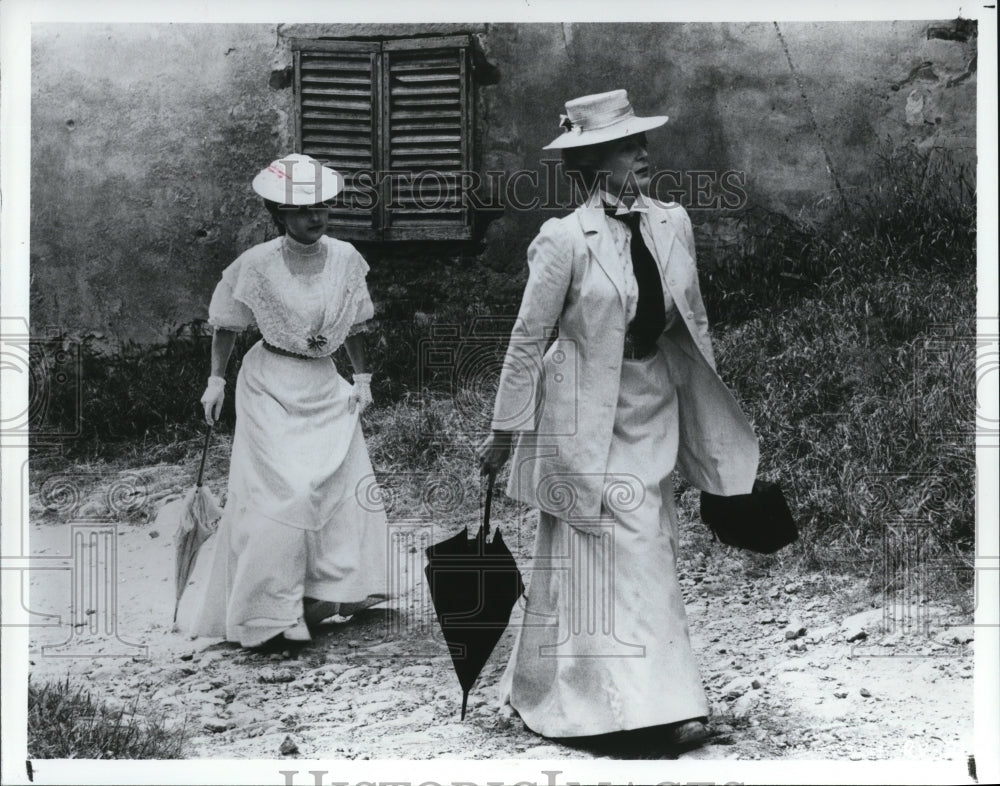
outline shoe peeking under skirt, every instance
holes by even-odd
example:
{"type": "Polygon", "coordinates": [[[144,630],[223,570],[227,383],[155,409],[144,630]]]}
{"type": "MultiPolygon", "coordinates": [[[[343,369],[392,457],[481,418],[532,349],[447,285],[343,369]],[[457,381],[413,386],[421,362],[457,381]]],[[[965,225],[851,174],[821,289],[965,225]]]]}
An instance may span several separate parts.
{"type": "Polygon", "coordinates": [[[294,626],[284,631],[282,635],[286,640],[293,641],[303,642],[311,640],[311,636],[303,618],[301,616],[294,626]]]}
{"type": "Polygon", "coordinates": [[[697,747],[706,741],[710,735],[705,723],[697,719],[693,719],[670,725],[667,731],[667,740],[673,746],[681,748],[697,747]]]}

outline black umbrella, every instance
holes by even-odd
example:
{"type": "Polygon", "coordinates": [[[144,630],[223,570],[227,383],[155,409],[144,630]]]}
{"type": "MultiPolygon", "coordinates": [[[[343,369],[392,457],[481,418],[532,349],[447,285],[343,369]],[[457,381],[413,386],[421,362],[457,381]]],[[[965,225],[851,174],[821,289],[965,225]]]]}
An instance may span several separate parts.
{"type": "Polygon", "coordinates": [[[797,540],[798,530],[780,487],[774,483],[756,480],[750,494],[724,497],[702,491],[700,503],[701,516],[718,540],[730,545],[751,550],[760,553],[772,553],[797,540]]]}
{"type": "Polygon", "coordinates": [[[425,572],[438,619],[463,691],[461,717],[464,721],[469,692],[508,624],[513,606],[525,589],[515,561],[499,530],[489,541],[491,507],[494,477],[491,473],[488,482],[483,523],[474,539],[469,539],[467,529],[448,539],[426,548],[428,563],[425,572]]]}

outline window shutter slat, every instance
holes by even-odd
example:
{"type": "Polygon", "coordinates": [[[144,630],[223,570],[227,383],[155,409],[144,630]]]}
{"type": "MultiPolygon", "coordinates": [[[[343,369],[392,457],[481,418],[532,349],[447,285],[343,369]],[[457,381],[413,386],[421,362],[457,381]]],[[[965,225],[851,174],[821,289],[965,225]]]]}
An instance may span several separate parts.
{"type": "Polygon", "coordinates": [[[442,86],[435,83],[422,83],[418,84],[394,87],[391,91],[392,96],[404,99],[409,96],[418,98],[438,96],[447,98],[452,101],[457,101],[460,94],[459,88],[450,86],[442,86]]]}
{"type": "Polygon", "coordinates": [[[458,76],[447,73],[427,73],[413,72],[411,73],[397,73],[397,80],[400,86],[408,86],[416,84],[434,84],[442,86],[448,86],[453,85],[457,88],[459,81],[458,76]]]}
{"type": "Polygon", "coordinates": [[[439,119],[413,119],[408,122],[401,120],[394,124],[393,129],[396,132],[406,132],[416,130],[451,132],[452,131],[457,134],[461,134],[461,125],[457,120],[439,119]]]}
{"type": "Polygon", "coordinates": [[[405,136],[402,135],[390,137],[394,146],[403,144],[416,143],[421,141],[438,143],[439,142],[449,142],[458,145],[461,141],[461,137],[459,133],[452,135],[405,136]]]}
{"type": "Polygon", "coordinates": [[[462,113],[455,111],[443,111],[435,109],[429,109],[425,110],[396,110],[393,114],[394,120],[429,120],[433,119],[444,120],[450,120],[458,124],[462,119],[462,113]]]}

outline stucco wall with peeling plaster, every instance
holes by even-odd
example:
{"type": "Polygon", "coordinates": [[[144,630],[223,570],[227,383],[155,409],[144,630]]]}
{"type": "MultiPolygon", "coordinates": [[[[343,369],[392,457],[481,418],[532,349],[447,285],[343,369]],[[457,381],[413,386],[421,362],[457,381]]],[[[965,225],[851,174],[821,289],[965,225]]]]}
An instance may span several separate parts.
{"type": "MultiPolygon", "coordinates": [[[[914,144],[926,148],[948,148],[972,161],[975,154],[975,28],[955,21],[878,23],[374,25],[36,25],[33,30],[31,226],[32,326],[152,341],[173,326],[206,316],[208,299],[221,270],[242,250],[271,236],[271,223],[248,186],[253,173],[294,146],[289,38],[316,35],[356,38],[463,32],[475,34],[483,61],[476,99],[477,165],[479,172],[529,170],[547,174],[542,146],[556,136],[562,102],[576,95],[626,87],[639,113],[668,113],[671,122],[648,135],[655,165],[682,171],[741,172],[749,202],[791,215],[822,207],[824,200],[849,198],[862,186],[882,145],[914,144]]],[[[509,209],[488,225],[478,243],[462,248],[403,246],[364,248],[373,268],[369,284],[382,310],[396,314],[515,309],[525,275],[524,252],[546,213],[509,209]]],[[[707,235],[720,220],[719,211],[691,211],[707,235]]]]}

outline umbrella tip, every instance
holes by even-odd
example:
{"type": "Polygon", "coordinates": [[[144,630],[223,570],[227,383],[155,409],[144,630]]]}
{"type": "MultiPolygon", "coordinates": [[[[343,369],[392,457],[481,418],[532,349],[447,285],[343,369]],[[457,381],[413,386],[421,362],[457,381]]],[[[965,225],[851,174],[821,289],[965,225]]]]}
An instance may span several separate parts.
{"type": "Polygon", "coordinates": [[[464,721],[466,713],[467,704],[468,698],[468,691],[463,691],[463,695],[461,711],[461,716],[460,720],[464,721]]]}

